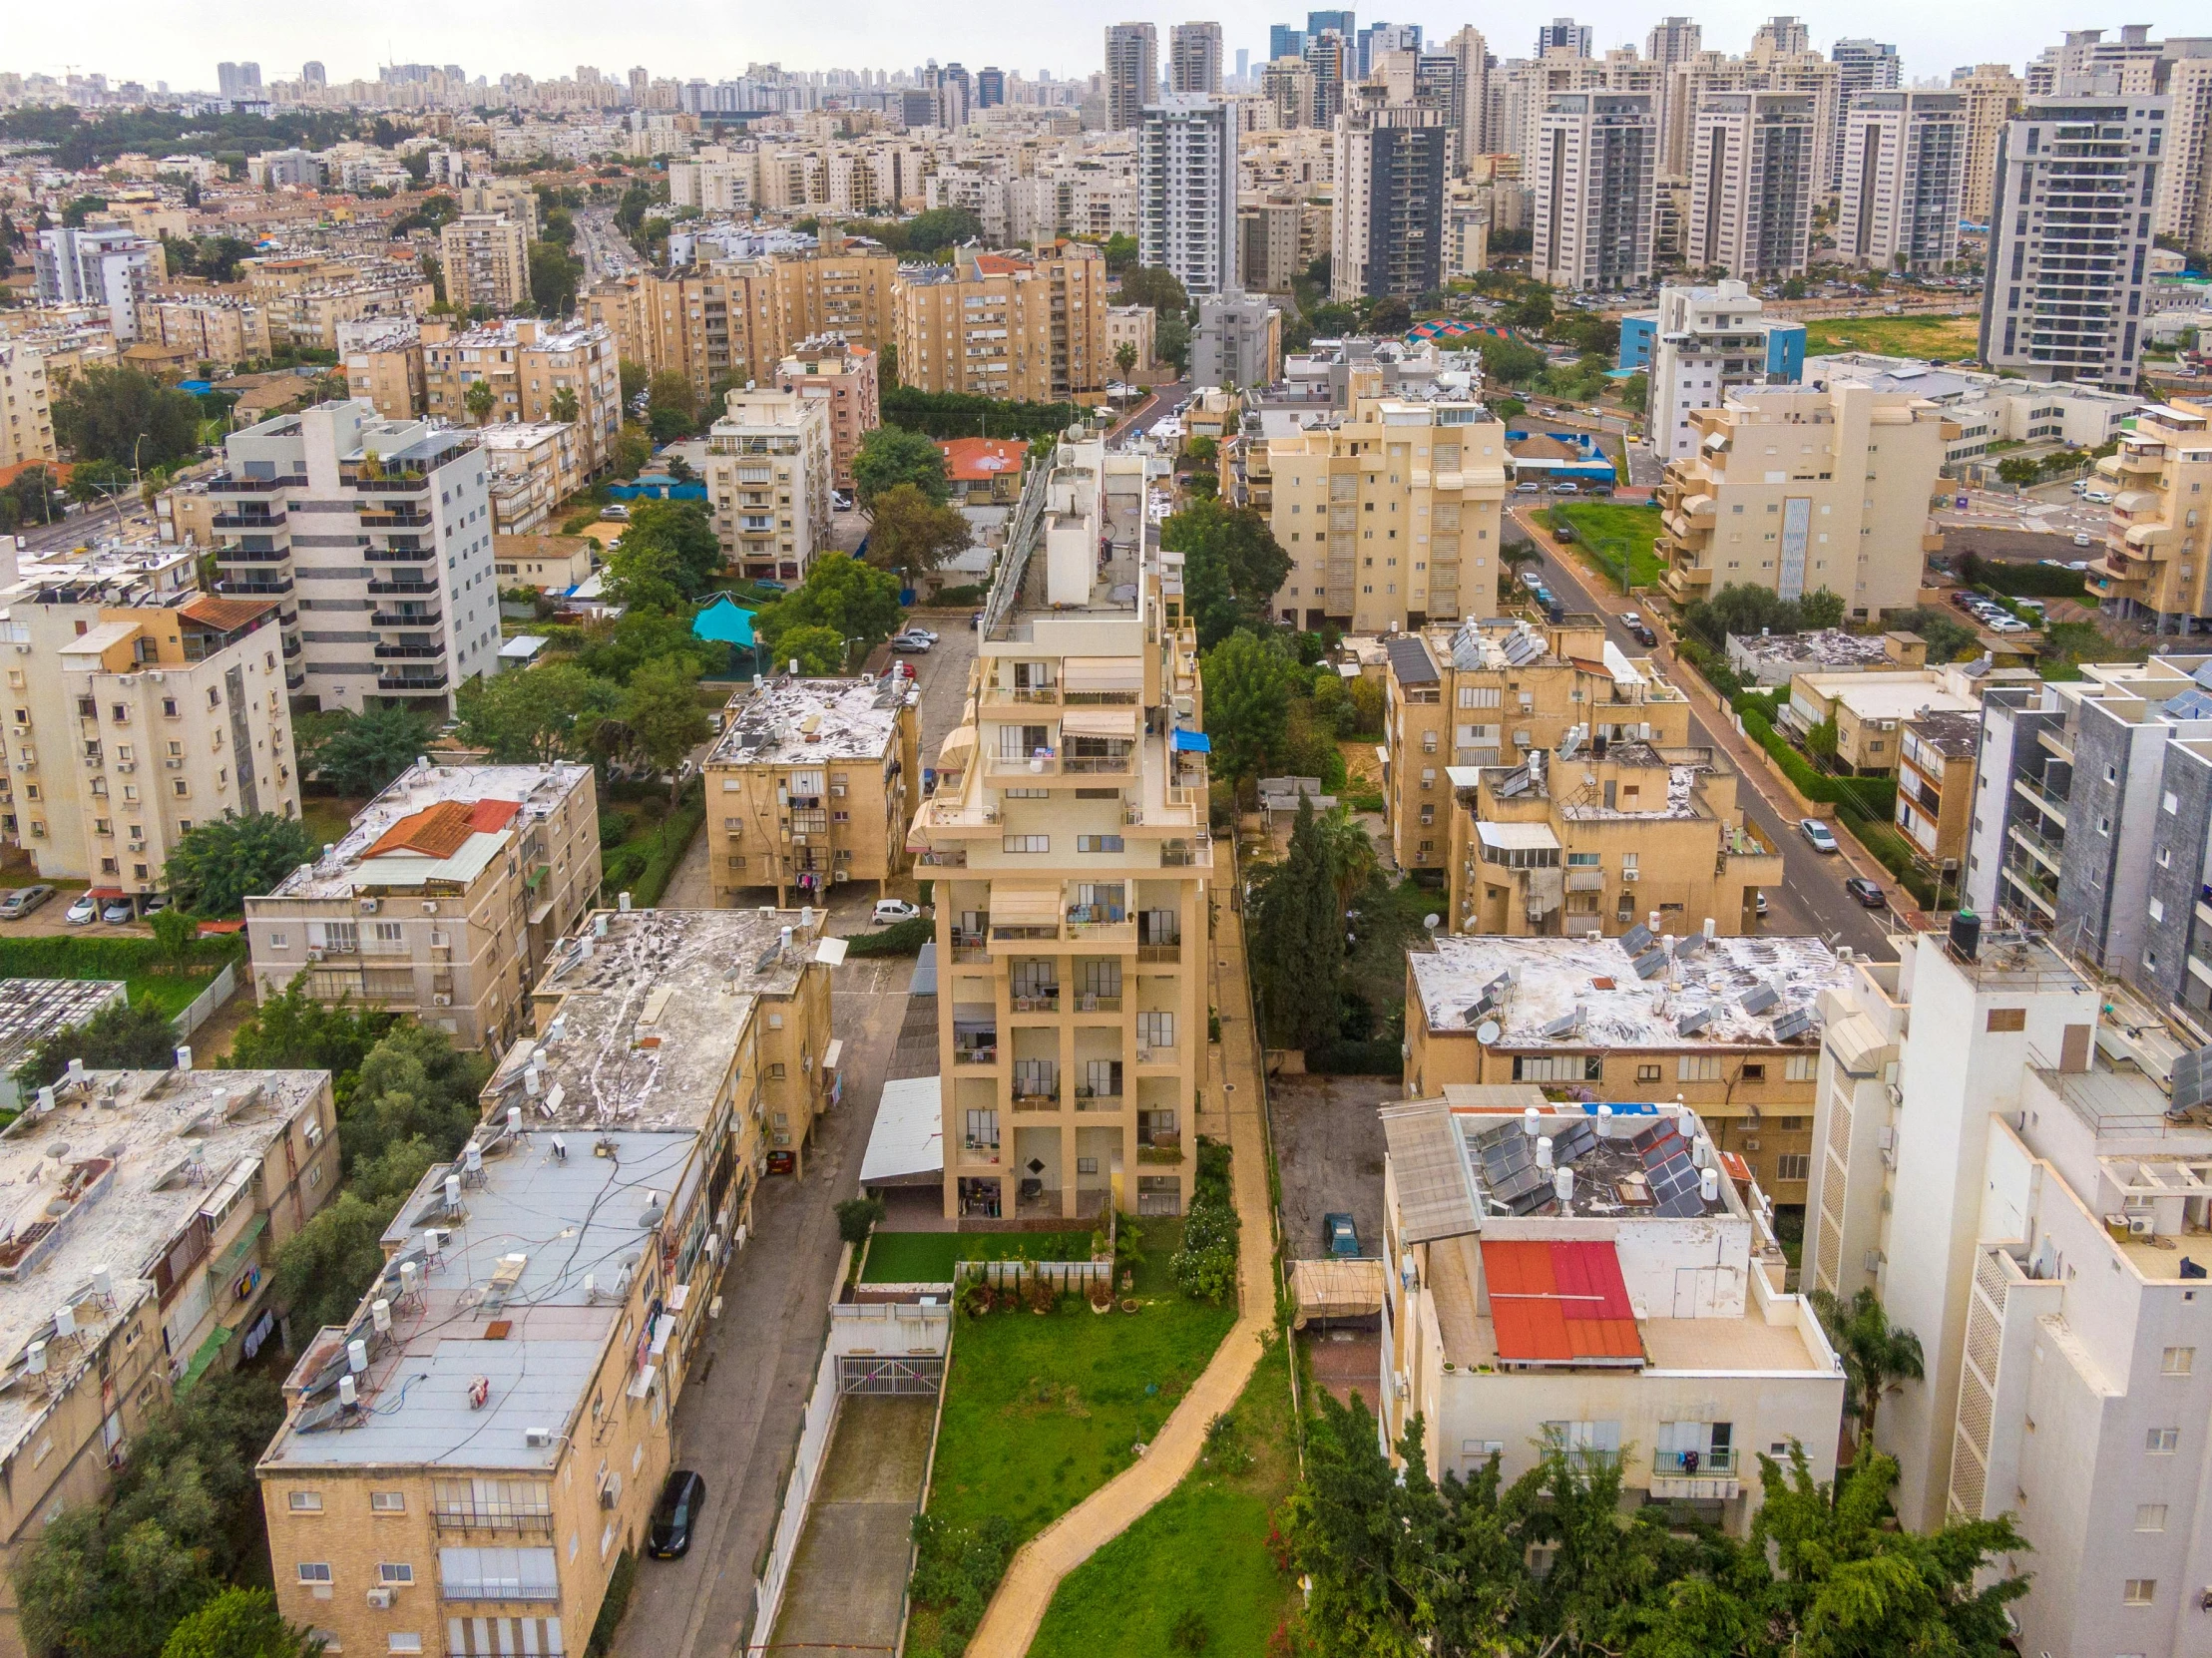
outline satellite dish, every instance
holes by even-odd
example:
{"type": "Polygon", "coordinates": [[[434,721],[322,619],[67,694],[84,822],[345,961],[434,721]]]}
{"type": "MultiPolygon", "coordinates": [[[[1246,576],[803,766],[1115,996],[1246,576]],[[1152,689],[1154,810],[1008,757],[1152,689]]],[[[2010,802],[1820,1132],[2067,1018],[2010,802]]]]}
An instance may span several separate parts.
{"type": "Polygon", "coordinates": [[[1441,916],[1435,912],[1425,916],[1423,923],[1424,929],[1433,933],[1441,923],[1441,916]]]}
{"type": "Polygon", "coordinates": [[[1475,1033],[1479,1043],[1486,1046],[1495,1043],[1502,1035],[1502,1026],[1494,1020],[1484,1020],[1475,1033]]]}

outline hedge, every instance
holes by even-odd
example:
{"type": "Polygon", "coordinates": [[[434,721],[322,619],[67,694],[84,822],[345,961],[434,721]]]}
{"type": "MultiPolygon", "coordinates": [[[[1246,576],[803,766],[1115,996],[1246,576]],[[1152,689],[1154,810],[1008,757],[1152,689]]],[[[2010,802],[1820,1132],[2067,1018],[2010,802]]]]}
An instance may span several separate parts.
{"type": "Polygon", "coordinates": [[[935,927],[931,918],[917,916],[895,923],[879,932],[852,936],[847,940],[848,956],[857,957],[914,956],[934,937],[935,927]]]}
{"type": "Polygon", "coordinates": [[[1745,731],[1761,745],[1803,796],[1827,804],[1855,806],[1861,813],[1887,818],[1895,809],[1895,782],[1888,778],[1838,777],[1818,771],[1777,729],[1747,695],[1737,709],[1745,731]]]}
{"type": "Polygon", "coordinates": [[[1405,1066],[1401,1044],[1391,1041],[1358,1041],[1338,1040],[1307,1050],[1306,1065],[1309,1074],[1376,1074],[1399,1075],[1405,1066]]]}
{"type": "Polygon", "coordinates": [[[979,605],[987,594],[983,586],[972,584],[942,588],[929,603],[934,605],[949,606],[979,605]]]}
{"type": "MultiPolygon", "coordinates": [[[[0,978],[91,980],[128,980],[176,965],[151,938],[90,937],[66,935],[0,938],[0,978]]],[[[201,939],[191,947],[182,965],[189,970],[214,971],[246,955],[245,936],[241,933],[201,939]]]]}
{"type": "Polygon", "coordinates": [[[930,393],[905,385],[883,390],[879,398],[883,423],[914,430],[939,439],[982,436],[1050,441],[1083,417],[1086,411],[1071,402],[1003,401],[974,394],[930,393]]]}
{"type": "Polygon", "coordinates": [[[1965,552],[1958,565],[1960,582],[1971,587],[1986,588],[1997,596],[2087,601],[2082,573],[2038,563],[1995,561],[1965,552]]]}

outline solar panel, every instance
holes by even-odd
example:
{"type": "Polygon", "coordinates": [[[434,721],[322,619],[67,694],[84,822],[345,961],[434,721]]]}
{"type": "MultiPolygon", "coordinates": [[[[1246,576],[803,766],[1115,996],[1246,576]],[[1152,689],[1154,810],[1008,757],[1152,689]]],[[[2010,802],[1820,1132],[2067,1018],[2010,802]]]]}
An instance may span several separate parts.
{"type": "Polygon", "coordinates": [[[1685,959],[1705,947],[1706,941],[1702,934],[1694,932],[1677,941],[1674,952],[1676,959],[1685,959]]]}
{"type": "Polygon", "coordinates": [[[1654,937],[1646,925],[1638,923],[1621,936],[1619,942],[1624,952],[1631,957],[1639,956],[1654,943],[1654,937]]]}
{"type": "Polygon", "coordinates": [[[1515,666],[1521,666],[1541,658],[1546,652],[1546,645],[1541,637],[1528,633],[1516,632],[1507,639],[1504,645],[1504,652],[1509,663],[1515,666]]]}
{"type": "Polygon", "coordinates": [[[1632,965],[1639,980],[1649,980],[1665,970],[1668,959],[1664,950],[1655,947],[1636,958],[1632,965]]]}
{"type": "Polygon", "coordinates": [[[1813,1028],[1816,1023],[1815,1015],[1809,1010],[1799,1009],[1787,1013],[1775,1022],[1772,1035],[1775,1041],[1784,1041],[1790,1039],[1813,1028]]]}
{"type": "Polygon", "coordinates": [[[1564,1036],[1572,1034],[1580,1028],[1585,1010],[1578,1004],[1573,1010],[1544,1026],[1541,1034],[1548,1037],[1564,1036]]]}
{"type": "Polygon", "coordinates": [[[1500,798],[1512,798],[1528,790],[1533,783],[1526,765],[1510,772],[1494,786],[1494,793],[1500,798]]]}
{"type": "Polygon", "coordinates": [[[1695,1218],[1704,1212],[1704,1202],[1696,1189],[1692,1188],[1689,1192],[1661,1199],[1655,1204],[1655,1213],[1671,1218],[1695,1218]]]}
{"type": "Polygon", "coordinates": [[[1655,1203],[1664,1205],[1685,1195],[1696,1198],[1699,1190],[1700,1173],[1686,1156],[1676,1156],[1647,1171],[1655,1203]]]}
{"type": "Polygon", "coordinates": [[[1780,1003],[1780,992],[1770,983],[1762,982],[1742,998],[1740,1005],[1745,1015],[1757,1014],[1780,1003]]]}
{"type": "Polygon", "coordinates": [[[1585,1118],[1570,1120],[1564,1128],[1553,1133],[1553,1159],[1555,1166],[1569,1163],[1595,1149],[1597,1143],[1594,1126],[1585,1118]]]}
{"type": "Polygon", "coordinates": [[[1646,1169],[1652,1169],[1674,1157],[1687,1155],[1687,1143],[1670,1121],[1646,1129],[1632,1137],[1629,1142],[1631,1148],[1637,1151],[1646,1169]]]}
{"type": "Polygon", "coordinates": [[[2170,1111],[2177,1113],[2212,1100],[2212,1046],[2203,1046],[2182,1055],[2173,1063],[2170,1111]]]}
{"type": "Polygon", "coordinates": [[[1689,1036],[1706,1028],[1714,1017],[1715,1009],[1711,1005],[1682,1014],[1677,1020],[1676,1027],[1678,1036],[1689,1036]]]}

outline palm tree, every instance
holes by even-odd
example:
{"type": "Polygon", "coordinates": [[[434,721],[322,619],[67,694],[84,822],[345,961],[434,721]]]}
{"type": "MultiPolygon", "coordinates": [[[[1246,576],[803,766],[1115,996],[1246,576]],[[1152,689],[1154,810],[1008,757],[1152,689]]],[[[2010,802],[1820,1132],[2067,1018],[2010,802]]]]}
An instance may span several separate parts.
{"type": "Polygon", "coordinates": [[[480,378],[470,383],[464,394],[464,406],[480,426],[487,422],[495,405],[495,394],[489,382],[480,378]]]}
{"type": "Polygon", "coordinates": [[[1924,1359],[1920,1339],[1912,1331],[1891,1325],[1886,1312],[1871,1288],[1861,1287],[1847,1304],[1828,1291],[1816,1289],[1810,1294],[1815,1311],[1844,1364],[1847,1380],[1846,1414],[1859,1422],[1861,1444],[1871,1446],[1879,1403],[1884,1393],[1897,1390],[1899,1382],[1924,1379],[1924,1359]]]}
{"type": "Polygon", "coordinates": [[[573,388],[564,386],[556,390],[549,402],[549,412],[554,420],[560,422],[573,422],[577,420],[580,410],[579,400],[573,388]]]}
{"type": "Polygon", "coordinates": [[[1114,353],[1114,360],[1123,381],[1127,380],[1137,361],[1137,349],[1132,342],[1125,340],[1116,346],[1114,353]]]}
{"type": "Polygon", "coordinates": [[[1340,804],[1316,821],[1316,829],[1329,867],[1339,909],[1347,907],[1380,867],[1378,854],[1369,833],[1352,817],[1348,807],[1340,804]]]}

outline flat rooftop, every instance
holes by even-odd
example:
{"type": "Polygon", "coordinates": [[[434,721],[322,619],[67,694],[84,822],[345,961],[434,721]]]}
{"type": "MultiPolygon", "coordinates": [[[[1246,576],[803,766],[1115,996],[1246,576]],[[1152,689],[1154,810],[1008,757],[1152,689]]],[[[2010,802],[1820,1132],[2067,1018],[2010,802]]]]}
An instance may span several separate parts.
{"type": "Polygon", "coordinates": [[[809,963],[842,959],[843,942],[822,937],[822,910],[596,911],[580,932],[557,947],[534,993],[540,1004],[559,1002],[541,1036],[514,1044],[487,1085],[483,1096],[491,1108],[522,1107],[531,1126],[568,1124],[660,1131],[695,1130],[707,1125],[753,1005],[760,997],[793,995],[809,963]]]}
{"type": "Polygon", "coordinates": [[[306,1348],[285,1387],[296,1408],[261,1459],[264,1469],[385,1463],[470,1468],[552,1469],[620,1318],[633,1275],[657,1270],[654,1240],[664,1204],[692,1159],[696,1134],[616,1131],[564,1139],[564,1156],[552,1131],[526,1129],[519,1139],[496,1136],[477,1175],[465,1175],[459,1211],[445,1204],[445,1181],[456,1165],[434,1165],[403,1205],[383,1240],[391,1259],[347,1329],[326,1328],[306,1348]],[[357,1377],[358,1403],[347,1409],[338,1396],[348,1337],[368,1343],[368,1368],[357,1377]],[[433,1226],[450,1230],[435,1258],[426,1253],[424,1232],[433,1226]],[[389,1300],[391,1327],[380,1333],[368,1303],[389,1300]],[[479,1377],[489,1385],[483,1405],[472,1405],[470,1389],[479,1377]],[[402,1265],[416,1268],[411,1292],[402,1265]]]}
{"type": "Polygon", "coordinates": [[[0,1461],[9,1457],[44,1413],[51,1394],[28,1373],[28,1347],[43,1341],[50,1383],[90,1362],[111,1329],[156,1289],[152,1274],[181,1230],[203,1209],[226,1200],[295,1115],[329,1080],[320,1070],[95,1071],[56,1087],[52,1109],[35,1102],[0,1134],[0,1461]],[[77,1336],[57,1340],[56,1312],[74,1307],[77,1336]],[[104,1270],[112,1288],[102,1297],[95,1281],[104,1270]]]}
{"type": "Polygon", "coordinates": [[[54,1034],[80,1026],[110,1002],[121,1002],[127,997],[127,985],[121,981],[8,979],[0,981],[0,1071],[11,1075],[37,1043],[54,1034]]]}
{"type": "Polygon", "coordinates": [[[879,760],[895,756],[895,739],[901,708],[919,699],[919,691],[900,677],[808,678],[784,674],[735,693],[723,709],[723,731],[705,761],[710,766],[796,766],[844,760],[879,760]]]}
{"type": "Polygon", "coordinates": [[[1819,1042],[1818,999],[1824,991],[1844,992],[1850,972],[1818,937],[1654,937],[1640,927],[1619,938],[1583,939],[1449,935],[1436,936],[1433,949],[1409,954],[1415,989],[1432,1034],[1472,1034],[1488,1023],[1499,1027],[1493,1045],[1510,1049],[1693,1049],[1800,1045],[1812,1051],[1819,1042]]]}
{"type": "Polygon", "coordinates": [[[1728,636],[1729,650],[1760,665],[1811,664],[1818,668],[1839,669],[1880,664],[1890,660],[1885,635],[1859,635],[1840,629],[1819,629],[1790,633],[1728,636]]]}
{"type": "Polygon", "coordinates": [[[1840,702],[1861,719],[1908,720],[1930,711],[1979,711],[1981,697],[1946,689],[1937,670],[1905,670],[1893,674],[1877,671],[1835,674],[1815,672],[1798,676],[1821,696],[1840,702]]]}

